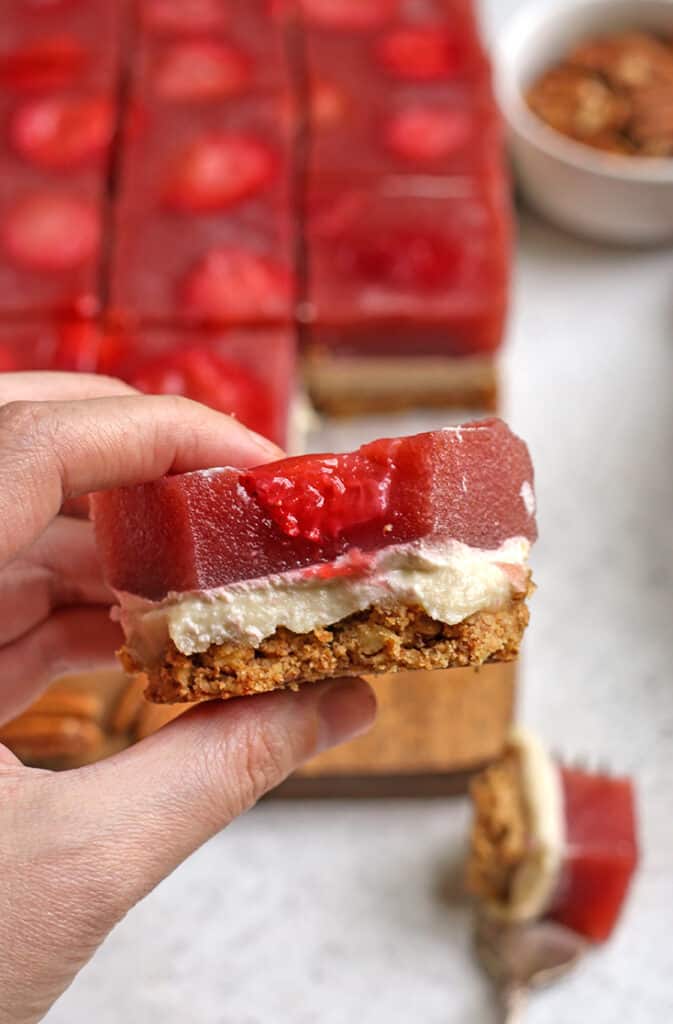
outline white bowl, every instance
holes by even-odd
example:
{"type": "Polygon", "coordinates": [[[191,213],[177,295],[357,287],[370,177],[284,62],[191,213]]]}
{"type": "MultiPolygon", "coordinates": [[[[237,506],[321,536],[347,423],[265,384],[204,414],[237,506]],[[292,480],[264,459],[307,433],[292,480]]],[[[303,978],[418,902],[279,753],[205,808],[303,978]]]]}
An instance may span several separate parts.
{"type": "Polygon", "coordinates": [[[563,228],[604,241],[633,244],[653,244],[673,239],[673,158],[630,157],[604,153],[573,141],[547,126],[528,108],[523,94],[537,76],[561,60],[575,44],[589,37],[636,27],[673,36],[673,0],[532,0],[501,33],[496,46],[496,83],[499,100],[510,132],[515,167],[523,193],[533,206],[563,228]]]}

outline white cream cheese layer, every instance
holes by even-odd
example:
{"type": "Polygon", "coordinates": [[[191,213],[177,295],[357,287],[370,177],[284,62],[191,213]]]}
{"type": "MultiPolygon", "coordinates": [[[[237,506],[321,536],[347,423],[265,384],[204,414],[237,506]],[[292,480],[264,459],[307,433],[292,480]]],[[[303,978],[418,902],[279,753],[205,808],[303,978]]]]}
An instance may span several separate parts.
{"type": "Polygon", "coordinates": [[[560,880],[565,848],[565,819],[560,774],[557,766],[543,745],[535,736],[524,730],[515,730],[510,739],[510,745],[518,754],[521,773],[523,797],[529,828],[529,848],[526,858],[516,871],[509,900],[505,905],[498,903],[489,906],[496,916],[511,923],[535,919],[544,915],[550,908],[560,880]]]}
{"type": "Polygon", "coordinates": [[[380,550],[359,569],[356,552],[329,565],[288,572],[205,591],[170,594],[160,602],[147,601],[128,594],[120,594],[121,616],[129,647],[145,664],[151,664],[161,653],[170,637],[179,651],[187,656],[206,651],[213,643],[242,642],[256,646],[282,626],[298,634],[329,625],[373,605],[400,602],[420,605],[430,617],[453,626],[478,611],[497,610],[509,604],[513,591],[526,586],[526,565],[530,544],[525,538],[513,538],[494,551],[479,550],[455,541],[438,544],[409,543],[380,550]]]}

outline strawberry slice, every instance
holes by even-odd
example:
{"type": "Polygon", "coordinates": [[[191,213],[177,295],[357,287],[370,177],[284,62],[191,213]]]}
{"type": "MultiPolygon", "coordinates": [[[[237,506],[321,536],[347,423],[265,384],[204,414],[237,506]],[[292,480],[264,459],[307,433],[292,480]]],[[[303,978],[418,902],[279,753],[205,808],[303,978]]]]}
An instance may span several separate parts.
{"type": "Polygon", "coordinates": [[[394,15],[397,4],[396,0],[301,0],[302,9],[306,18],[321,27],[351,30],[365,30],[379,26],[394,15]]]}
{"type": "Polygon", "coordinates": [[[414,27],[401,27],[388,31],[376,44],[376,56],[385,69],[395,76],[406,80],[429,81],[456,77],[461,68],[461,55],[454,39],[445,29],[414,27]]]}
{"type": "Polygon", "coordinates": [[[87,67],[89,59],[87,51],[75,37],[67,34],[61,34],[36,40],[15,51],[0,57],[0,84],[19,91],[35,92],[61,89],[74,84],[87,67]]]}
{"type": "Polygon", "coordinates": [[[32,270],[43,271],[68,271],[80,266],[94,257],[100,244],[100,224],[99,211],[93,203],[67,195],[46,192],[32,194],[19,201],[10,211],[5,220],[2,231],[4,244],[12,259],[18,264],[32,270]]]}
{"type": "Polygon", "coordinates": [[[213,42],[205,40],[194,40],[174,44],[165,51],[157,63],[153,77],[155,92],[163,99],[175,102],[206,102],[238,94],[247,87],[251,79],[251,62],[245,53],[226,42],[213,42]]]}
{"type": "Polygon", "coordinates": [[[253,495],[285,534],[319,543],[337,537],[349,528],[378,519],[385,515],[390,495],[392,458],[395,442],[389,442],[390,452],[381,451],[381,458],[372,459],[361,452],[324,456],[302,456],[250,470],[243,479],[244,486],[253,495]]]}
{"type": "Polygon", "coordinates": [[[263,189],[273,179],[277,162],[275,154],[265,143],[244,135],[212,134],[196,140],[185,149],[175,163],[163,193],[164,203],[176,210],[190,213],[206,212],[225,208],[248,198],[263,189]]]}
{"type": "Polygon", "coordinates": [[[417,293],[434,293],[444,290],[456,277],[461,264],[460,248],[438,234],[407,229],[392,228],[354,239],[345,239],[336,247],[333,260],[335,272],[365,282],[373,287],[379,287],[396,292],[417,293]]]}
{"type": "Polygon", "coordinates": [[[285,265],[269,257],[245,249],[222,245],[212,249],[188,274],[183,285],[183,295],[187,308],[196,315],[207,320],[224,321],[258,322],[270,319],[286,320],[290,316],[294,294],[293,274],[285,265]]]}
{"type": "Polygon", "coordinates": [[[388,149],[397,156],[412,162],[431,162],[448,156],[467,145],[472,133],[472,120],[468,112],[457,110],[439,110],[418,105],[400,111],[389,119],[384,131],[384,140],[388,149]]]}
{"type": "Polygon", "coordinates": [[[233,416],[248,424],[255,419],[256,408],[259,403],[260,387],[253,375],[236,363],[203,346],[194,345],[169,354],[159,356],[143,362],[129,375],[129,383],[145,393],[182,395],[233,416]]]}
{"type": "Polygon", "coordinates": [[[110,99],[104,96],[73,97],[55,95],[26,102],[16,110],[10,125],[10,137],[15,150],[27,160],[39,166],[52,170],[64,170],[103,157],[112,141],[115,127],[115,108],[110,99]]]}
{"type": "Polygon", "coordinates": [[[216,0],[143,0],[141,14],[144,25],[148,30],[179,35],[186,33],[206,33],[224,28],[227,20],[224,10],[224,5],[216,0]]]}

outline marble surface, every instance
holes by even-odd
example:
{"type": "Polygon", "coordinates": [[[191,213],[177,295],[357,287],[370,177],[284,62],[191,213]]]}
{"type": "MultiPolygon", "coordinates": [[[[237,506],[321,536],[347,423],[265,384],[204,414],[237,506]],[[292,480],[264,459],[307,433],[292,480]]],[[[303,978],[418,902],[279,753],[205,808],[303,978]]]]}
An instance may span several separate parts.
{"type": "MultiPolygon", "coordinates": [[[[673,1018],[673,946],[669,933],[673,904],[673,680],[673,251],[610,250],[582,242],[522,215],[515,307],[506,364],[508,419],[530,443],[537,468],[541,538],[534,560],[538,587],[524,661],[521,715],[559,749],[577,756],[590,749],[596,758],[635,775],[640,790],[644,862],[625,916],[613,942],[589,958],[571,979],[533,999],[529,1024],[555,1024],[591,1018],[593,1024],[665,1024],[673,1018]]],[[[124,1019],[143,1024],[335,1024],[356,1020],[362,1024],[489,1024],[498,1020],[490,993],[470,959],[467,914],[458,883],[467,817],[464,801],[400,802],[264,804],[208,844],[129,915],[47,1017],[48,1024],[117,1024],[124,1019]]],[[[514,3],[492,0],[487,11],[492,28],[514,3]]]]}

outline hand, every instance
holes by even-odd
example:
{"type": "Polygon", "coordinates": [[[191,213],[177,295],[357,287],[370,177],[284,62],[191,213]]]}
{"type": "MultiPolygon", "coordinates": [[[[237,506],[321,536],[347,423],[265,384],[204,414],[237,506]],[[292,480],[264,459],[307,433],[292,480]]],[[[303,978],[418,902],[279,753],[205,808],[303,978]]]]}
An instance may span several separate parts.
{"type": "MultiPolygon", "coordinates": [[[[375,703],[370,689],[360,679],[307,686],[297,694],[283,693],[200,706],[134,747],[94,766],[59,774],[26,768],[3,746],[0,751],[0,1024],[25,1024],[39,1020],[123,915],[188,855],[316,752],[366,730],[374,717],[375,703]]],[[[120,639],[108,615],[112,598],[99,574],[90,522],[63,513],[90,491],[152,480],[164,474],[226,464],[251,465],[279,457],[275,447],[231,419],[181,398],[141,397],[121,383],[103,378],[50,374],[0,375],[0,721],[7,721],[29,704],[56,674],[107,662],[120,639]]]]}

